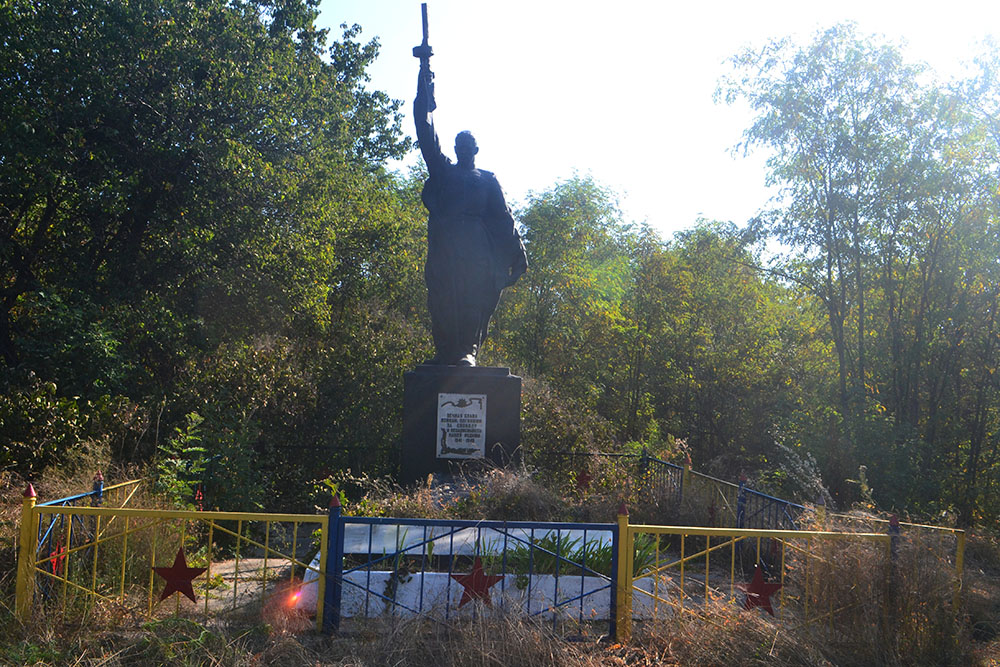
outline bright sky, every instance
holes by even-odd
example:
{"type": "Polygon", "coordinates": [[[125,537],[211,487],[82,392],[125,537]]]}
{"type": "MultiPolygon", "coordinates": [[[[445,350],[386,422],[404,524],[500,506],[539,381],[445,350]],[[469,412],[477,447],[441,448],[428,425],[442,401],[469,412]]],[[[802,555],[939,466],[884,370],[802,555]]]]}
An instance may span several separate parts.
{"type": "MultiPolygon", "coordinates": [[[[958,75],[990,31],[1000,34],[1000,2],[953,0],[948,2],[849,0],[828,3],[789,1],[675,3],[664,0],[493,0],[427,0],[438,106],[434,119],[444,146],[450,147],[457,131],[468,129],[476,135],[480,148],[476,166],[495,172],[513,206],[523,201],[529,190],[542,191],[577,172],[588,173],[620,194],[622,207],[631,222],[646,221],[666,235],[691,226],[699,216],[742,224],[768,202],[763,155],[734,155],[731,150],[751,121],[747,108],[713,103],[712,98],[719,77],[729,69],[724,60],[745,45],[760,46],[771,38],[790,36],[804,44],[816,31],[848,19],[857,22],[862,32],[883,34],[903,46],[910,60],[927,62],[945,78],[958,75]]],[[[404,131],[414,134],[410,111],[419,66],[410,49],[421,42],[420,0],[322,0],[320,22],[339,38],[339,23],[361,24],[363,40],[378,36],[382,54],[370,70],[371,86],[404,101],[404,131]]],[[[415,152],[404,164],[416,162],[415,152]]]]}

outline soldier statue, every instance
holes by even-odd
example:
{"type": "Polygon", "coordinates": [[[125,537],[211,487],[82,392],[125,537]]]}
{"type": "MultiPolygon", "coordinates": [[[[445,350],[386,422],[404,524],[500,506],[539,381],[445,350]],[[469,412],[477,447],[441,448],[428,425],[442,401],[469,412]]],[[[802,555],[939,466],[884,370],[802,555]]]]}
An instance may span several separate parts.
{"type": "Polygon", "coordinates": [[[514,283],[527,268],[526,254],[513,217],[497,180],[491,172],[475,168],[475,158],[479,147],[469,131],[460,132],[455,139],[456,163],[444,155],[434,126],[432,114],[435,108],[433,76],[429,64],[431,50],[427,43],[426,5],[424,11],[424,44],[414,48],[414,55],[420,58],[417,95],[413,107],[418,143],[429,173],[422,192],[422,200],[428,211],[428,247],[425,275],[436,355],[427,364],[475,366],[477,355],[486,337],[489,322],[498,304],[502,290],[514,283]]]}

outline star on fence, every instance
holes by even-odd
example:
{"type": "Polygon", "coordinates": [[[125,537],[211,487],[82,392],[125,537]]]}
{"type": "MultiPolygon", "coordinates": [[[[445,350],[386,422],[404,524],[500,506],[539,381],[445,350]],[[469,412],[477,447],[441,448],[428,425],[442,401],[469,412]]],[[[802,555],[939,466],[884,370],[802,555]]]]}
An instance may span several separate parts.
{"type": "Polygon", "coordinates": [[[777,583],[765,583],[763,577],[763,571],[759,563],[755,567],[754,575],[750,584],[745,587],[746,599],[743,607],[748,610],[754,607],[760,607],[766,610],[770,614],[774,617],[774,612],[770,600],[770,596],[782,588],[783,584],[777,583]]]}
{"type": "Polygon", "coordinates": [[[471,600],[480,599],[488,606],[492,606],[489,589],[503,578],[501,575],[487,575],[483,570],[481,560],[477,555],[474,561],[473,570],[468,574],[454,574],[450,576],[463,586],[463,594],[458,606],[461,607],[471,600]]]}
{"type": "Polygon", "coordinates": [[[195,578],[205,572],[207,568],[193,568],[188,566],[182,549],[178,549],[173,565],[169,567],[153,567],[155,573],[165,580],[166,584],[159,600],[163,600],[173,593],[178,592],[183,594],[193,602],[196,601],[192,583],[195,578]]]}

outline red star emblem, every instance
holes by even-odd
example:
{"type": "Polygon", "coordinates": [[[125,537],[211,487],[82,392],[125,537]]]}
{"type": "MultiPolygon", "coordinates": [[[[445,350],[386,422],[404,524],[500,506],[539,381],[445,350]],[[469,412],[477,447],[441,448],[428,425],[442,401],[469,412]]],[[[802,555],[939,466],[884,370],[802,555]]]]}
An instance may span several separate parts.
{"type": "Polygon", "coordinates": [[[491,606],[489,589],[503,578],[501,575],[486,575],[482,567],[481,559],[477,556],[474,561],[473,570],[468,574],[452,574],[451,577],[464,587],[463,594],[458,606],[461,607],[468,602],[474,599],[481,599],[487,606],[491,606]]]}
{"type": "Polygon", "coordinates": [[[764,609],[774,617],[774,614],[769,596],[782,588],[782,584],[778,583],[765,583],[763,577],[763,571],[758,563],[755,568],[753,579],[749,585],[745,588],[746,596],[744,608],[748,610],[754,607],[760,607],[764,609]]]}
{"type": "Polygon", "coordinates": [[[194,568],[188,567],[182,549],[179,548],[172,567],[153,567],[156,574],[165,579],[166,584],[160,598],[161,602],[174,592],[182,593],[194,603],[196,600],[192,584],[193,579],[205,572],[207,568],[194,568]]]}
{"type": "Polygon", "coordinates": [[[580,472],[577,476],[577,488],[580,490],[587,490],[590,488],[590,484],[593,478],[586,470],[580,472]]]}
{"type": "Polygon", "coordinates": [[[63,566],[66,559],[66,550],[61,543],[61,539],[56,541],[56,546],[52,554],[51,567],[53,574],[62,574],[63,570],[63,566]]]}

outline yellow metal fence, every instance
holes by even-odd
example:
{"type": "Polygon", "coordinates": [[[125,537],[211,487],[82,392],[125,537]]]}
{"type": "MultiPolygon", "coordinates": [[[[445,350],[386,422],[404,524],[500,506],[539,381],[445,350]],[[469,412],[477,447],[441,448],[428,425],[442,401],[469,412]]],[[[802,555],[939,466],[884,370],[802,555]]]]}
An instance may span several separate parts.
{"type": "Polygon", "coordinates": [[[138,479],[102,487],[103,503],[105,506],[116,507],[126,507],[131,502],[146,480],[142,479],[138,479]]]}
{"type": "Polygon", "coordinates": [[[103,506],[36,505],[33,493],[25,495],[22,511],[15,612],[23,621],[36,609],[65,614],[93,611],[98,606],[149,619],[165,613],[210,616],[243,612],[256,615],[273,613],[278,621],[304,615],[295,604],[305,572],[314,571],[318,587],[315,621],[322,625],[326,541],[327,515],[285,514],[144,509],[115,506],[131,497],[124,488],[116,501],[103,506]],[[177,594],[161,602],[160,597],[179,564],[181,575],[197,574],[179,582],[182,594],[189,585],[196,602],[177,594]],[[48,546],[44,549],[40,537],[47,535],[48,546]],[[311,564],[318,552],[318,567],[311,564]]]}
{"type": "MultiPolygon", "coordinates": [[[[621,640],[631,635],[633,619],[659,619],[706,607],[717,602],[764,608],[782,621],[800,624],[826,624],[831,627],[851,610],[863,607],[867,615],[888,622],[898,578],[895,566],[902,538],[885,533],[805,530],[770,530],[629,524],[627,514],[618,515],[619,544],[616,601],[616,635],[621,640]]],[[[934,567],[951,569],[952,605],[957,609],[962,578],[965,537],[963,530],[933,529],[934,545],[924,542],[915,555],[934,560],[934,567]],[[943,540],[954,537],[954,551],[943,540]]]]}
{"type": "MultiPolygon", "coordinates": [[[[331,517],[323,515],[164,510],[127,507],[137,487],[126,484],[102,506],[36,505],[33,489],[25,494],[20,535],[16,603],[17,616],[25,621],[34,610],[71,614],[105,608],[151,619],[167,613],[207,617],[244,612],[253,615],[276,612],[279,618],[302,618],[302,608],[316,611],[316,628],[322,628],[327,571],[336,577],[343,571],[335,556],[327,564],[331,517]],[[186,583],[196,602],[177,595],[161,600],[172,584],[162,573],[173,569],[189,573],[186,583]],[[315,607],[294,605],[307,571],[315,581],[315,607]]],[[[857,526],[862,532],[823,530],[771,530],[630,524],[625,513],[617,517],[617,568],[613,575],[615,634],[622,640],[630,635],[634,619],[655,619],[682,614],[717,603],[764,607],[783,623],[833,625],[845,622],[853,608],[888,624],[898,581],[897,560],[902,557],[931,559],[929,567],[948,570],[956,610],[962,579],[965,538],[964,531],[907,524],[905,537],[879,520],[857,526]],[[918,535],[921,548],[906,550],[904,542],[918,535]]],[[[829,517],[817,516],[814,523],[822,526],[829,517]]]]}

